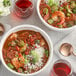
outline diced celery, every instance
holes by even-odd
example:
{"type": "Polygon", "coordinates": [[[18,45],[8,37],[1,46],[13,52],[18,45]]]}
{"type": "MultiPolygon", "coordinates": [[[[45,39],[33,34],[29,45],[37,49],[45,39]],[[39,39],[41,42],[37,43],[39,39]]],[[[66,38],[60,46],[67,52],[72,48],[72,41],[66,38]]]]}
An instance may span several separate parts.
{"type": "Polygon", "coordinates": [[[73,13],[76,14],[76,8],[73,8],[73,13]]]}
{"type": "Polygon", "coordinates": [[[76,5],[75,1],[71,1],[71,5],[70,6],[71,8],[75,8],[76,6],[76,5]]]}
{"type": "Polygon", "coordinates": [[[60,28],[62,28],[64,26],[60,25],[56,25],[60,28]]]}
{"type": "Polygon", "coordinates": [[[10,63],[7,64],[9,68],[13,69],[15,67],[10,63]]]}
{"type": "Polygon", "coordinates": [[[68,12],[68,13],[72,13],[71,8],[70,10],[68,4],[66,8],[68,12]]]}
{"type": "Polygon", "coordinates": [[[25,59],[25,62],[23,63],[28,64],[29,62],[29,60],[25,59]]]}
{"type": "Polygon", "coordinates": [[[55,0],[48,0],[48,5],[51,6],[53,5],[54,1],[55,0]]]}
{"type": "Polygon", "coordinates": [[[51,19],[49,19],[48,22],[50,24],[52,24],[54,21],[51,19]]]}
{"type": "Polygon", "coordinates": [[[18,46],[23,47],[25,44],[23,40],[20,40],[18,44],[18,46]]]}
{"type": "Polygon", "coordinates": [[[72,15],[69,13],[67,13],[67,16],[70,17],[72,15]]]}
{"type": "Polygon", "coordinates": [[[52,12],[53,11],[57,11],[58,9],[58,5],[54,3],[51,7],[52,12]]]}
{"type": "Polygon", "coordinates": [[[43,11],[44,14],[48,14],[48,9],[46,8],[44,8],[43,11]]]}
{"type": "Polygon", "coordinates": [[[48,50],[45,50],[45,54],[48,58],[49,54],[48,50]]]}
{"type": "Polygon", "coordinates": [[[67,24],[67,27],[72,27],[72,25],[71,24],[67,24]]]}
{"type": "Polygon", "coordinates": [[[23,54],[23,57],[26,58],[26,56],[27,55],[23,54]]]}
{"type": "Polygon", "coordinates": [[[60,7],[60,11],[61,11],[65,8],[62,7],[60,7]]]}

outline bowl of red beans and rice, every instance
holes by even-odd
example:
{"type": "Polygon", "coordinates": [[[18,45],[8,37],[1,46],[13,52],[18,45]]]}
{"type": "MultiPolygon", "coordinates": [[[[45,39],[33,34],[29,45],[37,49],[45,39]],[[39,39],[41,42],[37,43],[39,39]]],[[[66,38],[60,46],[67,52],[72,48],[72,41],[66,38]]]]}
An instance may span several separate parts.
{"type": "Polygon", "coordinates": [[[27,25],[29,24],[25,25],[21,25],[13,28],[6,33],[3,37],[1,41],[0,52],[1,56],[1,60],[3,64],[7,69],[8,70],[13,73],[17,75],[24,76],[32,76],[37,74],[44,70],[49,64],[49,63],[51,64],[52,57],[53,55],[53,47],[52,42],[48,35],[41,29],[35,26],[31,25],[27,25]]]}

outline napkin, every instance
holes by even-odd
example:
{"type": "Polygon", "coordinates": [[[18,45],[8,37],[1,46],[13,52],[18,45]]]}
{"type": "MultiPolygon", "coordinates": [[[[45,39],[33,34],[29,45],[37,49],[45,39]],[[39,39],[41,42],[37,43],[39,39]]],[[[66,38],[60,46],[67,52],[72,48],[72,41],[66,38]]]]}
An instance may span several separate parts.
{"type": "MultiPolygon", "coordinates": [[[[69,61],[72,67],[73,72],[75,72],[76,74],[76,56],[72,55],[71,55],[67,57],[66,57],[62,55],[61,54],[59,51],[60,46],[64,43],[70,43],[73,47],[75,51],[76,49],[76,29],[66,37],[58,42],[57,43],[54,47],[54,52],[59,59],[63,59],[69,61]]],[[[75,74],[75,76],[76,76],[76,75],[75,74]]]]}

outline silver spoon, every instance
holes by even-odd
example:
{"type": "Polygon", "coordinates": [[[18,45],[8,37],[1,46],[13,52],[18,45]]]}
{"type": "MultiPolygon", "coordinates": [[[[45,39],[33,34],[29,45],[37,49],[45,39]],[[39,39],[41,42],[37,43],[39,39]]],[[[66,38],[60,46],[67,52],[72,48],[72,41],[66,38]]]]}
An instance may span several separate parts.
{"type": "Polygon", "coordinates": [[[68,43],[63,43],[60,47],[59,52],[60,50],[60,53],[64,56],[68,56],[72,55],[72,54],[76,56],[76,51],[74,50],[72,45],[68,43]]]}

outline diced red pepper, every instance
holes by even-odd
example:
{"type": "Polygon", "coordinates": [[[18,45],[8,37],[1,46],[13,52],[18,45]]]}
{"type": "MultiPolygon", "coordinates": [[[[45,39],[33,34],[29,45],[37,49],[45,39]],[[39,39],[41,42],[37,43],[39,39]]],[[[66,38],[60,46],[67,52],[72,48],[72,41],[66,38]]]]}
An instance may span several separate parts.
{"type": "Polygon", "coordinates": [[[20,56],[18,57],[22,56],[20,52],[18,55],[20,56]]]}
{"type": "Polygon", "coordinates": [[[16,45],[16,50],[19,51],[20,51],[19,47],[17,46],[16,45]]]}

